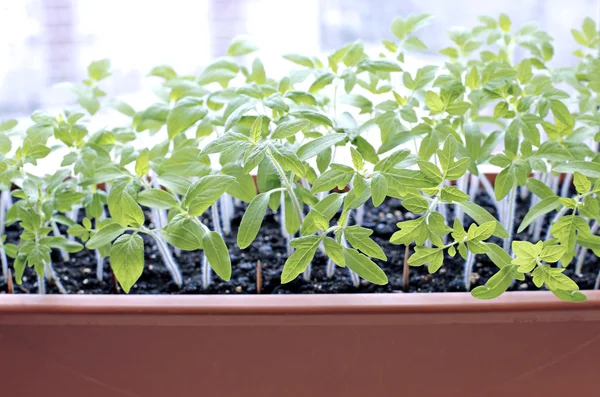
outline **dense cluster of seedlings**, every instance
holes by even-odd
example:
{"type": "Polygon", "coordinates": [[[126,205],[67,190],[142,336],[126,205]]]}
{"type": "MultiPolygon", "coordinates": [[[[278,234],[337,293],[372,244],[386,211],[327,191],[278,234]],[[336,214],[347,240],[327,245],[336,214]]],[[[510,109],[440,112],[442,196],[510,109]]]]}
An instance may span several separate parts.
{"type": "Polygon", "coordinates": [[[109,257],[112,270],[125,292],[136,282],[144,270],[144,234],[153,239],[176,285],[183,285],[176,258],[180,250],[204,250],[203,284],[210,285],[213,271],[225,281],[231,277],[231,263],[223,236],[230,233],[234,204],[248,203],[236,239],[241,250],[253,243],[268,208],[281,212],[281,232],[288,241],[288,256],[280,278],[284,284],[300,276],[310,279],[312,258],[319,249],[328,256],[327,276],[341,266],[357,285],[361,278],[377,284],[387,284],[387,277],[371,258],[386,260],[384,252],[371,238],[372,231],[362,226],[365,201],[379,207],[387,197],[400,198],[404,207],[417,217],[399,223],[391,242],[410,255],[404,266],[426,266],[431,274],[439,270],[446,255],[463,257],[465,286],[469,290],[475,255],[487,255],[499,270],[486,284],[471,291],[475,297],[487,299],[501,295],[515,281],[531,277],[537,287],[545,286],[561,299],[579,301],[586,299],[573,281],[562,272],[572,263],[580,273],[588,249],[600,255],[599,219],[600,161],[595,142],[599,140],[600,40],[595,22],[586,18],[581,30],[572,30],[580,61],[574,68],[551,68],[552,39],[532,23],[515,29],[504,13],[498,19],[483,16],[476,28],[450,31],[451,45],[439,52],[448,58],[443,64],[413,68],[409,53],[428,49],[415,33],[429,22],[430,15],[412,15],[392,21],[393,41],[383,41],[381,52],[369,57],[361,41],[353,42],[322,58],[292,54],[283,57],[294,64],[291,73],[276,79],[267,75],[261,61],[248,55],[257,49],[249,40],[237,39],[229,46],[229,57],[215,60],[195,76],[180,76],[169,66],[157,66],[150,74],[161,79],[158,102],[140,111],[119,100],[104,101],[100,82],[111,74],[109,61],[94,62],[88,67],[89,78],[74,87],[80,106],[88,112],[66,111],[56,116],[38,111],[15,149],[8,137],[17,131],[15,120],[0,123],[0,183],[0,226],[17,222],[23,230],[18,244],[4,242],[0,250],[3,277],[9,277],[7,256],[13,258],[16,283],[20,283],[26,265],[36,269],[41,293],[46,279],[61,287],[52,267],[50,250],[59,249],[63,258],[84,248],[95,251],[98,278],[102,278],[104,258],[109,257]],[[92,132],[85,125],[103,103],[130,117],[129,125],[92,132]],[[25,170],[58,148],[68,148],[60,169],[40,179],[25,170]],[[520,225],[515,224],[516,196],[530,200],[530,209],[520,225]],[[495,216],[473,201],[480,190],[494,200],[495,216]],[[494,182],[480,171],[487,163],[501,168],[494,182]],[[513,234],[527,230],[532,241],[513,241],[513,234]],[[210,228],[198,218],[209,210],[213,221],[210,228]],[[61,235],[58,224],[68,226],[68,236],[61,235]],[[151,222],[147,222],[142,206],[150,209],[151,222]],[[504,241],[499,245],[489,240],[494,236],[504,241]],[[149,136],[159,143],[148,148],[149,136]]]}

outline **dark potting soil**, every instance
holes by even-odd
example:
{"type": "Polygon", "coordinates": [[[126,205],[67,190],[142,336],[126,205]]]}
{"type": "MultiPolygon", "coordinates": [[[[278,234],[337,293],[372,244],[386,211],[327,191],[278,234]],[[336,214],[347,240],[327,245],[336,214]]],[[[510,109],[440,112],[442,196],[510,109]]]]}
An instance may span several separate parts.
{"type": "MultiPolygon", "coordinates": [[[[236,244],[236,233],[246,206],[236,208],[230,235],[225,237],[232,263],[232,276],[230,282],[224,282],[214,274],[212,283],[207,289],[202,286],[202,252],[181,252],[180,256],[174,258],[180,267],[184,285],[179,289],[163,264],[159,253],[153,241],[145,236],[145,269],[139,281],[132,287],[130,294],[257,294],[257,261],[261,261],[262,285],[261,294],[361,293],[444,292],[464,292],[464,260],[458,256],[445,258],[444,265],[436,274],[428,274],[426,267],[410,267],[408,289],[403,290],[403,267],[405,247],[389,244],[389,238],[397,230],[396,223],[416,216],[405,210],[398,199],[388,199],[379,208],[374,208],[369,200],[365,207],[363,226],[374,230],[373,237],[386,253],[388,261],[375,260],[388,276],[389,283],[382,287],[362,280],[358,288],[353,285],[348,269],[336,267],[333,278],[326,277],[327,259],[318,251],[312,263],[312,273],[308,281],[301,275],[294,281],[284,285],[279,282],[283,265],[287,257],[285,240],[280,231],[279,214],[269,211],[255,241],[246,250],[240,250],[236,244]]],[[[114,294],[123,292],[116,286],[107,257],[104,266],[104,276],[102,280],[96,279],[96,259],[93,252],[84,251],[70,255],[70,260],[65,262],[58,251],[52,250],[53,268],[69,294],[114,294]]],[[[573,278],[582,289],[592,289],[600,266],[600,260],[590,251],[587,255],[582,274],[573,276],[574,263],[564,272],[573,278]]],[[[473,269],[471,289],[483,284],[499,269],[484,255],[477,255],[473,269]]],[[[32,268],[26,268],[22,285],[14,285],[14,293],[38,293],[37,277],[32,268]]],[[[515,225],[519,225],[529,208],[529,198],[523,201],[518,197],[515,225]]],[[[476,202],[496,216],[495,207],[487,195],[481,193],[476,198],[476,202]]],[[[510,290],[538,290],[529,279],[513,283],[510,290]]],[[[12,225],[6,230],[8,242],[18,242],[19,226],[12,225]]],[[[59,293],[58,288],[51,282],[47,282],[46,293],[59,293]]],[[[6,293],[8,289],[6,282],[0,279],[0,293],[6,293]]],[[[525,232],[515,235],[515,239],[526,240],[531,237],[525,232]]],[[[202,220],[211,227],[211,220],[207,213],[202,220]]],[[[453,217],[452,205],[448,205],[449,219],[453,217]]],[[[473,221],[465,214],[465,227],[473,221]]],[[[544,234],[553,215],[547,217],[544,234]]],[[[493,238],[493,242],[502,245],[502,240],[493,238]]]]}

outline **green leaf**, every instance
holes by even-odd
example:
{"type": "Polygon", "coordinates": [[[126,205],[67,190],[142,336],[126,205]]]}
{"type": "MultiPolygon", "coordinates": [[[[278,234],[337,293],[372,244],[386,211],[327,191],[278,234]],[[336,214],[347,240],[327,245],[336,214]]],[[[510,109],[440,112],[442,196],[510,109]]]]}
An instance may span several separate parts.
{"type": "Polygon", "coordinates": [[[183,198],[183,206],[188,209],[188,213],[193,216],[200,216],[224,194],[227,190],[235,181],[234,177],[223,175],[209,175],[203,177],[191,184],[183,198]]]}
{"type": "Polygon", "coordinates": [[[496,200],[499,201],[506,197],[513,188],[515,188],[516,183],[516,179],[513,166],[509,166],[501,171],[497,176],[494,187],[495,195],[496,200]]]}
{"type": "Polygon", "coordinates": [[[285,171],[290,171],[298,176],[303,177],[305,172],[304,165],[297,155],[285,146],[278,144],[272,144],[269,148],[268,152],[274,161],[281,165],[285,171]]]}
{"type": "Polygon", "coordinates": [[[0,121],[0,132],[4,132],[12,130],[18,123],[17,120],[11,119],[6,120],[0,121]]]}
{"type": "Polygon", "coordinates": [[[372,230],[356,225],[344,228],[344,235],[348,242],[355,248],[359,250],[366,255],[386,261],[387,258],[381,247],[374,242],[369,236],[371,236],[373,232],[372,230]]]}
{"type": "Polygon", "coordinates": [[[130,185],[130,181],[126,178],[121,178],[114,182],[108,197],[108,205],[111,217],[123,227],[129,226],[140,227],[144,222],[144,216],[143,211],[132,196],[133,190],[130,185]]]}
{"type": "Polygon", "coordinates": [[[388,190],[388,185],[386,179],[383,175],[379,173],[375,173],[371,181],[372,201],[374,206],[377,207],[382,204],[386,197],[388,190]]]}
{"type": "Polygon", "coordinates": [[[428,238],[429,230],[425,221],[426,217],[423,217],[398,223],[397,225],[400,229],[391,236],[390,241],[392,244],[403,245],[409,245],[414,242],[418,245],[423,244],[428,238]]]}
{"type": "Polygon", "coordinates": [[[582,293],[578,291],[553,290],[552,289],[552,293],[560,299],[563,300],[573,302],[583,302],[587,300],[587,296],[582,293]]]}
{"type": "Polygon", "coordinates": [[[525,241],[512,241],[512,249],[516,257],[516,258],[512,260],[512,263],[519,266],[517,270],[520,272],[524,273],[532,271],[536,266],[538,256],[541,252],[543,243],[539,242],[535,244],[525,241]]]}
{"type": "Polygon", "coordinates": [[[170,209],[177,206],[177,202],[173,196],[162,189],[151,188],[142,191],[138,195],[138,203],[142,205],[150,208],[163,209],[170,209]]]}
{"type": "Polygon", "coordinates": [[[442,201],[450,203],[455,202],[462,202],[470,199],[470,197],[465,193],[460,190],[454,186],[445,186],[442,190],[440,197],[442,201]]]}
{"type": "Polygon", "coordinates": [[[219,233],[212,231],[208,231],[202,238],[202,242],[208,262],[211,267],[219,277],[225,281],[229,281],[231,277],[231,263],[227,247],[223,239],[219,233]]]}
{"type": "Polygon", "coordinates": [[[265,216],[270,197],[269,193],[261,193],[254,198],[250,203],[243,216],[239,229],[237,237],[237,244],[242,249],[246,248],[253,242],[257,235],[263,220],[265,216]]]}
{"type": "Polygon", "coordinates": [[[70,241],[70,240],[62,236],[48,236],[40,239],[39,242],[40,244],[45,245],[51,248],[60,249],[70,253],[74,253],[79,252],[83,249],[83,245],[74,241],[70,241]]]}
{"type": "Polygon", "coordinates": [[[347,266],[365,280],[377,285],[385,285],[388,283],[388,279],[384,272],[374,262],[364,255],[360,253],[355,249],[343,248],[344,259],[347,266]]]}
{"type": "Polygon", "coordinates": [[[420,266],[428,263],[428,272],[431,274],[435,273],[443,264],[444,255],[443,254],[443,248],[439,247],[432,248],[428,247],[417,246],[413,255],[409,258],[408,263],[409,266],[420,266]]]}
{"type": "Polygon", "coordinates": [[[341,267],[345,267],[345,261],[343,249],[342,245],[337,242],[333,239],[329,237],[325,237],[323,241],[324,248],[327,255],[334,263],[341,267]]]}
{"type": "Polygon", "coordinates": [[[96,249],[111,243],[115,239],[124,233],[126,229],[117,223],[109,223],[96,232],[88,241],[86,244],[86,248],[91,250],[96,249]]]}
{"type": "Polygon", "coordinates": [[[425,51],[429,48],[418,38],[413,36],[408,38],[402,43],[404,44],[404,48],[409,51],[425,51]]]}
{"type": "Polygon", "coordinates": [[[142,177],[148,174],[150,168],[149,163],[149,153],[148,149],[143,149],[140,153],[136,161],[135,170],[136,174],[138,177],[142,177]]]}
{"type": "Polygon", "coordinates": [[[296,64],[310,68],[314,68],[316,66],[315,65],[312,59],[308,57],[302,55],[294,54],[287,54],[283,56],[283,58],[296,64]]]}
{"type": "Polygon", "coordinates": [[[292,240],[296,244],[292,244],[296,249],[289,258],[285,262],[281,277],[281,283],[285,284],[293,280],[307,268],[314,256],[324,236],[308,236],[292,240]]]}
{"type": "Polygon", "coordinates": [[[318,213],[325,217],[325,221],[329,222],[337,212],[343,203],[345,195],[334,193],[327,196],[317,203],[306,216],[301,228],[301,234],[305,236],[316,233],[319,230],[314,221],[315,213],[318,213]]]}
{"type": "Polygon", "coordinates": [[[538,266],[532,274],[534,284],[539,287],[544,284],[552,291],[560,290],[563,291],[574,291],[579,289],[576,283],[567,276],[563,274],[565,268],[552,268],[548,266],[538,266]]]}
{"type": "Polygon", "coordinates": [[[513,274],[516,268],[516,265],[509,265],[502,268],[487,281],[485,285],[477,287],[471,291],[472,296],[479,299],[492,299],[499,296],[509,288],[513,280],[513,274]]]}
{"type": "Polygon", "coordinates": [[[465,81],[465,85],[470,89],[474,89],[478,87],[480,83],[480,78],[479,73],[476,67],[474,65],[470,70],[466,77],[465,81]]]}
{"type": "Polygon", "coordinates": [[[553,190],[548,186],[541,181],[533,178],[529,178],[526,185],[529,190],[539,198],[544,199],[549,197],[556,196],[553,190]]]}
{"type": "Polygon", "coordinates": [[[567,248],[561,260],[564,266],[567,266],[571,261],[574,255],[575,250],[576,236],[578,230],[585,230],[588,226],[586,222],[580,217],[573,215],[567,215],[569,216],[564,216],[557,220],[551,227],[550,231],[552,235],[560,241],[561,245],[563,245],[567,248]]]}
{"type": "Polygon", "coordinates": [[[574,175],[573,182],[577,192],[581,194],[587,193],[590,189],[591,187],[591,183],[587,177],[578,172],[575,172],[574,175]]]}
{"type": "Polygon", "coordinates": [[[340,189],[344,189],[352,179],[354,175],[354,171],[352,168],[345,166],[341,166],[333,168],[326,171],[316,179],[312,186],[311,192],[313,193],[325,192],[337,187],[340,189]]]}
{"type": "Polygon", "coordinates": [[[499,27],[505,32],[509,32],[511,27],[511,23],[510,19],[507,14],[501,13],[499,17],[499,27]]]}
{"type": "Polygon", "coordinates": [[[520,233],[524,230],[534,221],[541,216],[542,216],[557,209],[557,207],[560,205],[558,196],[551,196],[542,200],[535,205],[528,211],[520,225],[518,229],[517,233],[520,233]]]}
{"type": "Polygon", "coordinates": [[[192,97],[186,97],[181,100],[171,109],[167,118],[167,127],[169,139],[174,139],[176,136],[190,127],[198,121],[206,116],[207,112],[202,106],[202,102],[200,99],[192,97]]]}
{"type": "Polygon", "coordinates": [[[238,56],[242,56],[254,52],[258,50],[258,46],[257,46],[246,38],[240,36],[236,36],[231,42],[229,46],[227,51],[227,55],[233,57],[238,56]]]}
{"type": "Polygon", "coordinates": [[[559,245],[550,245],[552,246],[547,246],[543,248],[540,254],[540,259],[546,262],[550,263],[554,263],[558,261],[562,257],[563,257],[566,251],[567,247],[559,245]]]}
{"type": "Polygon", "coordinates": [[[204,248],[203,247],[202,239],[205,233],[204,229],[196,220],[187,217],[183,214],[177,214],[171,219],[166,227],[160,232],[163,237],[169,244],[182,250],[193,251],[204,248]]]}
{"type": "Polygon", "coordinates": [[[573,173],[578,172],[583,175],[590,178],[600,178],[600,164],[592,162],[586,161],[571,161],[568,163],[564,163],[554,167],[553,171],[561,173],[573,173]]]}
{"type": "Polygon", "coordinates": [[[114,274],[124,291],[128,293],[133,285],[137,282],[143,271],[144,265],[144,246],[142,237],[137,234],[126,234],[118,238],[112,246],[110,253],[110,263],[114,274]]]}
{"type": "Polygon", "coordinates": [[[429,204],[427,200],[420,196],[412,196],[402,201],[402,205],[409,211],[415,214],[421,213],[427,211],[429,207],[429,204]]]}
{"type": "Polygon", "coordinates": [[[265,125],[264,120],[268,120],[269,119],[265,116],[260,116],[255,119],[255,120],[251,128],[250,136],[254,144],[257,144],[261,139],[263,135],[264,125],[265,125]]]}
{"type": "Polygon", "coordinates": [[[482,225],[476,226],[475,224],[471,224],[468,231],[467,236],[467,241],[481,241],[486,240],[491,237],[495,229],[495,225],[496,221],[491,221],[480,224],[482,225]]]}
{"type": "Polygon", "coordinates": [[[425,103],[426,105],[430,110],[432,114],[440,113],[444,111],[445,105],[439,95],[432,91],[427,91],[425,99],[425,103]]]}
{"type": "Polygon", "coordinates": [[[406,32],[405,27],[405,23],[403,19],[399,17],[396,17],[393,21],[391,26],[391,30],[392,32],[398,39],[402,40],[405,38],[406,32]]]}
{"type": "Polygon", "coordinates": [[[331,133],[333,134],[328,134],[310,141],[303,145],[298,149],[297,154],[298,158],[303,161],[307,160],[315,156],[322,151],[333,146],[333,145],[346,139],[346,135],[338,133],[331,133]]]}
{"type": "Polygon", "coordinates": [[[309,91],[312,95],[316,93],[333,82],[335,75],[329,72],[326,72],[318,76],[311,86],[310,85],[309,91]]]}
{"type": "Polygon", "coordinates": [[[95,61],[91,63],[88,67],[88,74],[90,78],[96,81],[99,81],[111,75],[110,74],[109,70],[111,66],[111,60],[105,59],[103,60],[95,61]]]}
{"type": "Polygon", "coordinates": [[[462,208],[463,211],[480,225],[487,222],[494,221],[496,222],[494,231],[493,235],[494,235],[500,238],[508,238],[508,233],[504,227],[486,210],[480,206],[476,204],[469,201],[465,201],[457,203],[458,206],[462,208]]]}
{"type": "Polygon", "coordinates": [[[488,249],[486,254],[494,264],[500,268],[511,265],[512,260],[513,258],[505,251],[499,246],[495,244],[491,243],[485,243],[488,249]]]}
{"type": "Polygon", "coordinates": [[[272,139],[283,139],[291,137],[295,135],[309,125],[310,121],[303,119],[291,119],[293,120],[283,122],[278,125],[272,135],[272,139]]]}

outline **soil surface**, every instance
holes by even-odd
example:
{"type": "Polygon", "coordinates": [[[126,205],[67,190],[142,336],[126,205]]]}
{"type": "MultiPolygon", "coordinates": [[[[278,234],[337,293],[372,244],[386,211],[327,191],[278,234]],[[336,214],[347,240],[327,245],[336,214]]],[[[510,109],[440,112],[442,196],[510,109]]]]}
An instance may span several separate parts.
{"type": "MultiPolygon", "coordinates": [[[[207,288],[202,287],[202,252],[182,252],[176,259],[180,267],[184,282],[182,288],[178,288],[163,264],[159,252],[151,239],[145,237],[145,267],[142,277],[131,289],[130,294],[257,294],[257,260],[261,261],[262,285],[261,293],[268,294],[356,293],[449,292],[464,291],[464,260],[458,255],[454,258],[447,256],[443,267],[435,274],[429,275],[426,267],[410,267],[409,272],[409,284],[405,291],[402,285],[405,247],[390,244],[388,240],[397,229],[396,222],[416,217],[411,213],[406,211],[398,199],[389,199],[376,209],[369,201],[365,206],[363,226],[374,230],[372,237],[384,250],[388,258],[388,262],[375,260],[388,276],[389,284],[380,287],[362,280],[358,288],[353,285],[348,269],[337,267],[332,278],[326,276],[327,259],[318,251],[312,263],[312,272],[308,281],[301,275],[294,281],[284,285],[280,284],[280,275],[287,256],[285,240],[280,231],[279,214],[269,210],[256,240],[246,250],[240,250],[236,244],[236,233],[246,206],[236,207],[231,234],[224,239],[229,248],[233,271],[230,282],[224,282],[214,274],[212,284],[207,288]]],[[[52,251],[53,266],[68,294],[108,294],[123,293],[115,284],[108,257],[104,265],[104,276],[102,280],[96,279],[96,259],[93,252],[85,251],[71,255],[68,262],[63,261],[58,251],[52,251]]],[[[581,275],[575,275],[574,279],[582,289],[592,289],[600,267],[600,260],[589,250],[581,275]]],[[[485,255],[477,255],[472,276],[472,288],[485,283],[498,269],[485,255]]],[[[38,293],[37,277],[33,269],[27,268],[23,280],[23,285],[14,285],[14,293],[38,293]]],[[[515,225],[519,225],[529,208],[529,198],[522,200],[518,198],[515,225]]],[[[476,202],[496,216],[496,211],[490,199],[483,192],[476,197],[476,202]]],[[[529,279],[525,281],[515,281],[510,290],[538,290],[529,279]]],[[[20,227],[13,225],[6,230],[8,242],[17,242],[20,227]]],[[[46,293],[59,293],[58,288],[49,281],[46,293]]],[[[0,279],[0,293],[6,293],[8,289],[6,282],[0,279]]],[[[531,237],[525,232],[516,235],[514,239],[525,240],[531,237]]],[[[564,273],[573,277],[574,262],[564,273]]],[[[203,222],[211,227],[211,220],[208,214],[203,217],[203,222]]],[[[448,205],[449,219],[453,219],[453,205],[448,205]]],[[[543,236],[553,213],[546,217],[543,236]]],[[[469,217],[465,216],[466,227],[472,222],[469,217]]],[[[493,242],[503,245],[501,240],[492,238],[493,242]]]]}

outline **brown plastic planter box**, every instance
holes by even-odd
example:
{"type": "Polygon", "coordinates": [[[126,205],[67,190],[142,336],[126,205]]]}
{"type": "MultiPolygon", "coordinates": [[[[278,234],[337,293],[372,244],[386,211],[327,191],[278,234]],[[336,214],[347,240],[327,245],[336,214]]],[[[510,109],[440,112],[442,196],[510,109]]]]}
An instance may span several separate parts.
{"type": "Polygon", "coordinates": [[[479,301],[465,293],[425,294],[251,296],[41,296],[5,295],[0,297],[0,374],[2,396],[86,396],[215,396],[305,397],[460,396],[592,396],[598,394],[598,369],[600,365],[600,291],[587,291],[588,302],[579,304],[562,302],[547,292],[510,292],[493,301],[479,301]]]}

